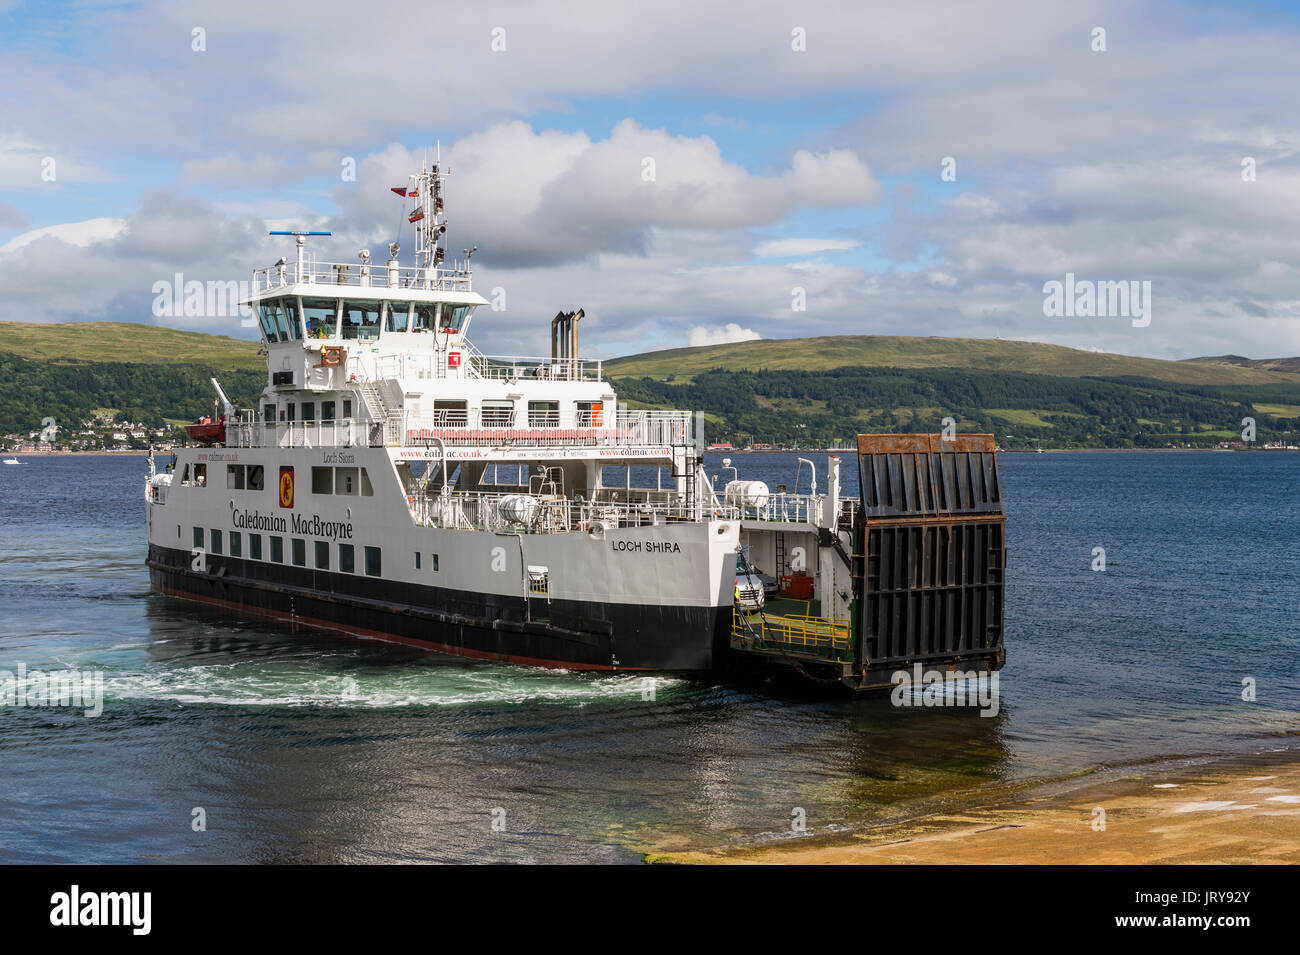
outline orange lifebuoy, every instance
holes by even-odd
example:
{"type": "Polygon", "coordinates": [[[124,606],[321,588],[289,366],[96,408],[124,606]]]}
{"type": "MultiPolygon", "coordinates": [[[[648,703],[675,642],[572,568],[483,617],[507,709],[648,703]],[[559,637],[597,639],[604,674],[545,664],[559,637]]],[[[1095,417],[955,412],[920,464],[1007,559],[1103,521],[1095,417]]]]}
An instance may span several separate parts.
{"type": "Polygon", "coordinates": [[[324,346],[321,350],[321,362],[323,366],[336,366],[343,364],[344,354],[344,348],[341,346],[324,346]]]}

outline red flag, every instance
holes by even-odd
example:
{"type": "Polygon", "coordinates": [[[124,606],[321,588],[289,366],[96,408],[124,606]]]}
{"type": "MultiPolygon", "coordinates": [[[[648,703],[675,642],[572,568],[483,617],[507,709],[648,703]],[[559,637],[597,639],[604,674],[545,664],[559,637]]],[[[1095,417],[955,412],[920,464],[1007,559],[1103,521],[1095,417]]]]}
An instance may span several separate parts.
{"type": "Polygon", "coordinates": [[[423,219],[424,217],[424,213],[422,209],[417,209],[408,216],[408,222],[414,223],[423,219]]]}
{"type": "Polygon", "coordinates": [[[400,196],[405,197],[407,196],[407,191],[406,187],[390,187],[390,190],[400,196]]]}

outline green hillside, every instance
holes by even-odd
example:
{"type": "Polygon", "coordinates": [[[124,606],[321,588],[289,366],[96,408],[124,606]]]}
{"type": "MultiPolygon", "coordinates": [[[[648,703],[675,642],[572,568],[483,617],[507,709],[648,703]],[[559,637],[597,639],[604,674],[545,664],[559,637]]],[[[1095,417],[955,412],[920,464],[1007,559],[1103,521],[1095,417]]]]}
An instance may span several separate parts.
{"type": "Polygon", "coordinates": [[[1300,375],[1285,371],[1292,359],[1264,361],[1219,358],[1172,361],[1088,352],[1047,344],[1002,341],[870,336],[845,336],[796,341],[775,340],[662,351],[609,361],[604,365],[624,398],[637,407],[686,407],[707,414],[710,441],[761,442],[800,446],[843,445],[857,432],[940,431],[945,418],[953,418],[961,430],[995,433],[1004,447],[1196,447],[1240,439],[1243,417],[1256,419],[1258,441],[1300,442],[1300,375]]]}
{"type": "Polygon", "coordinates": [[[824,370],[846,367],[885,367],[907,369],[950,367],[993,372],[1013,372],[1068,377],[1131,377],[1192,384],[1259,384],[1300,381],[1300,376],[1269,368],[1231,363],[1218,359],[1172,361],[1084,351],[1051,344],[998,340],[887,336],[834,336],[794,340],[777,339],[658,351],[607,361],[605,367],[611,376],[690,378],[717,366],[732,370],[787,369],[824,370]]]}
{"type": "Polygon", "coordinates": [[[259,342],[133,323],[84,322],[52,324],[16,322],[0,322],[0,353],[10,353],[27,360],[50,362],[160,364],[190,363],[221,369],[265,370],[265,360],[258,356],[259,342]]]}
{"type": "Polygon", "coordinates": [[[265,383],[265,360],[257,354],[260,343],[142,324],[116,323],[76,323],[54,324],[0,322],[0,434],[26,434],[39,427],[46,417],[54,417],[66,435],[100,410],[111,409],[119,419],[161,427],[166,419],[189,420],[212,411],[214,394],[208,379],[217,375],[234,401],[248,406],[265,383]]]}

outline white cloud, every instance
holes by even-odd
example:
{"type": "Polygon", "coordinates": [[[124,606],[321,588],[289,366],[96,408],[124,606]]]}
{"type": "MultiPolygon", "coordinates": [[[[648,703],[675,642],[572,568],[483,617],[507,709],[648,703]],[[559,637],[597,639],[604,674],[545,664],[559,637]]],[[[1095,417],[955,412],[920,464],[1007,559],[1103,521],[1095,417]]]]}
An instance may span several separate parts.
{"type": "Polygon", "coordinates": [[[0,253],[9,253],[14,252],[42,238],[53,238],[69,245],[81,248],[113,239],[120,235],[126,228],[126,220],[115,218],[98,218],[78,222],[66,223],[43,227],[27,232],[15,237],[0,247],[0,253]]]}
{"type": "Polygon", "coordinates": [[[828,252],[843,251],[855,248],[859,245],[858,241],[823,238],[790,238],[764,242],[755,248],[754,255],[759,258],[779,258],[810,255],[820,252],[828,252]]]}
{"type": "Polygon", "coordinates": [[[737,323],[728,323],[724,326],[715,328],[703,326],[697,326],[689,330],[687,338],[689,346],[693,347],[759,340],[762,336],[750,328],[743,328],[737,323]]]}

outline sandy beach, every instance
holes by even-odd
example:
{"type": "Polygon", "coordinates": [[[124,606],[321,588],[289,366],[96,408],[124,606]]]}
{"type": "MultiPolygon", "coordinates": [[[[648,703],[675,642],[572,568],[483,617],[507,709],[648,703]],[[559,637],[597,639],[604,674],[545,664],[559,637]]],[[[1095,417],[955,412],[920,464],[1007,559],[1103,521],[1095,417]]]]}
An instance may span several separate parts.
{"type": "Polygon", "coordinates": [[[751,849],[652,854],[645,861],[658,863],[735,864],[1201,864],[1300,863],[1300,752],[1213,763],[1170,763],[1106,774],[1109,778],[1084,777],[1068,783],[1054,783],[960,813],[922,816],[904,823],[872,829],[835,842],[820,840],[814,833],[780,845],[751,849]]]}

